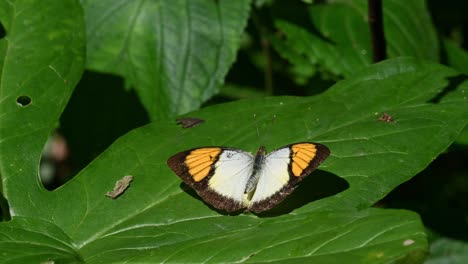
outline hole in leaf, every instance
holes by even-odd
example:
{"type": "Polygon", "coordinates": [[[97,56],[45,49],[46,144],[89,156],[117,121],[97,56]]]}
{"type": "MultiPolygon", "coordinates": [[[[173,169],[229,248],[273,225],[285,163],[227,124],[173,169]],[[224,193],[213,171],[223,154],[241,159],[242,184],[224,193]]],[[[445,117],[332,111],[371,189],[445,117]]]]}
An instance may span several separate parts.
{"type": "Polygon", "coordinates": [[[83,169],[118,138],[130,130],[148,123],[149,119],[134,90],[130,91],[125,91],[123,79],[110,75],[86,71],[73,93],[60,118],[60,128],[52,135],[42,153],[40,174],[43,186],[48,190],[54,190],[73,178],[77,173],[83,169]],[[112,100],[108,100],[108,94],[112,94],[112,100]]]}
{"type": "Polygon", "coordinates": [[[53,190],[60,186],[72,177],[70,177],[71,172],[70,155],[68,144],[66,140],[59,131],[55,131],[55,133],[50,136],[43,149],[40,164],[40,173],[39,173],[41,181],[44,187],[49,190],[53,190]]]}
{"type": "Polygon", "coordinates": [[[6,36],[6,32],[5,28],[4,28],[2,23],[0,23],[0,39],[4,38],[6,36]]]}
{"type": "Polygon", "coordinates": [[[122,78],[111,75],[87,71],[83,76],[73,93],[60,119],[60,125],[61,131],[69,144],[73,175],[84,168],[118,138],[130,130],[148,123],[149,119],[136,94],[135,90],[127,91],[122,78]],[[109,94],[112,94],[112,100],[108,100],[109,94]]]}
{"type": "Polygon", "coordinates": [[[21,95],[23,96],[19,96],[16,101],[18,105],[22,106],[24,107],[29,105],[32,101],[30,97],[25,95],[21,95]]]}

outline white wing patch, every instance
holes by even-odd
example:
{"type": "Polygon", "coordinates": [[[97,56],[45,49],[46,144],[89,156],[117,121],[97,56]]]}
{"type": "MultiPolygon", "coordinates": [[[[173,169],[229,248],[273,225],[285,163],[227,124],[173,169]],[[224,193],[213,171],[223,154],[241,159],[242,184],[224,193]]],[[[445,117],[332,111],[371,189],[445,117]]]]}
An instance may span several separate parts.
{"type": "Polygon", "coordinates": [[[250,202],[250,204],[264,200],[270,197],[276,193],[287,184],[289,180],[288,165],[290,161],[290,151],[289,147],[287,148],[282,148],[272,152],[265,157],[263,166],[260,172],[259,171],[260,175],[255,192],[250,202]]]}
{"type": "Polygon", "coordinates": [[[236,150],[224,150],[215,164],[216,168],[214,175],[210,179],[208,183],[209,187],[218,193],[222,195],[240,202],[244,202],[244,192],[248,179],[252,173],[254,159],[253,155],[247,152],[236,150]]]}

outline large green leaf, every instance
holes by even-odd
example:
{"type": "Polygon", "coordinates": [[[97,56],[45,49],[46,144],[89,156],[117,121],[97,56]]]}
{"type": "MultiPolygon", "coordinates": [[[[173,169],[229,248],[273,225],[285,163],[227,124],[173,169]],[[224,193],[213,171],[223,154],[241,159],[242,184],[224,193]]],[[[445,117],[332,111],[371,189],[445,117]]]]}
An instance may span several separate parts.
{"type": "Polygon", "coordinates": [[[84,21],[81,7],[77,0],[44,1],[40,0],[19,0],[17,1],[0,1],[0,21],[6,30],[6,36],[0,40],[0,169],[3,196],[7,197],[12,215],[28,214],[34,211],[36,199],[41,200],[45,193],[38,177],[38,166],[41,152],[49,135],[54,127],[83,71],[85,50],[84,43],[84,21]]]}
{"type": "Polygon", "coordinates": [[[226,0],[217,1],[195,0],[152,0],[148,1],[82,0],[86,16],[88,49],[87,68],[120,75],[124,77],[127,83],[136,89],[143,104],[153,120],[176,115],[196,109],[205,101],[218,91],[230,66],[233,62],[240,43],[241,33],[246,24],[249,12],[249,0],[230,1],[226,0]]]}
{"type": "MultiPolygon", "coordinates": [[[[96,263],[199,263],[203,262],[220,263],[245,261],[246,262],[287,262],[341,263],[345,260],[349,263],[386,263],[405,257],[420,261],[426,246],[425,235],[420,230],[420,220],[413,212],[375,209],[352,214],[348,212],[328,213],[324,212],[304,214],[292,218],[287,216],[260,220],[248,215],[228,217],[213,213],[199,218],[170,219],[162,220],[156,214],[151,222],[142,222],[129,228],[114,228],[106,235],[95,238],[84,245],[76,244],[59,228],[50,222],[18,217],[7,226],[0,224],[0,243],[2,250],[1,263],[29,263],[52,260],[56,263],[73,263],[77,262],[96,263]]],[[[204,211],[201,207],[195,209],[204,211]]]]}
{"type": "MultiPolygon", "coordinates": [[[[342,0],[326,4],[312,5],[310,9],[311,19],[319,34],[315,34],[305,28],[280,20],[276,21],[276,25],[284,35],[284,39],[273,38],[273,44],[277,51],[292,63],[295,68],[304,68],[316,67],[323,72],[330,72],[335,75],[349,77],[370,64],[372,56],[371,43],[367,14],[367,0],[354,1],[342,0]]],[[[422,59],[438,61],[438,41],[427,10],[424,0],[410,1],[387,0],[383,2],[383,17],[388,57],[392,58],[400,56],[411,56],[422,59]]],[[[315,71],[309,70],[307,74],[314,75],[315,71]]]]}
{"type": "Polygon", "coordinates": [[[140,233],[161,238],[152,247],[156,248],[149,253],[138,254],[131,258],[131,262],[140,263],[169,262],[179,263],[196,262],[194,263],[209,262],[215,263],[244,261],[251,262],[277,262],[286,261],[328,263],[333,260],[337,263],[346,258],[351,263],[380,260],[385,261],[394,260],[409,253],[423,251],[425,246],[425,235],[417,230],[420,223],[418,217],[411,213],[400,211],[369,210],[355,214],[341,213],[317,213],[305,214],[292,218],[287,216],[267,219],[260,221],[246,215],[235,217],[212,216],[201,219],[186,218],[180,223],[163,224],[160,229],[148,226],[140,230],[121,230],[88,246],[93,250],[85,252],[92,255],[91,260],[98,259],[112,261],[118,256],[135,253],[124,249],[116,252],[105,252],[106,244],[118,238],[122,238],[120,242],[123,247],[125,244],[142,243],[135,235],[140,233]],[[403,245],[407,239],[413,242],[407,246],[403,245]],[[167,236],[173,232],[179,234],[167,236]]]}
{"type": "MultiPolygon", "coordinates": [[[[157,122],[132,131],[117,141],[70,182],[53,192],[31,192],[25,197],[24,192],[40,186],[27,184],[37,179],[36,166],[25,167],[23,173],[28,177],[18,178],[15,185],[7,184],[10,189],[6,198],[15,201],[13,221],[0,224],[0,242],[6,253],[0,256],[4,262],[29,257],[39,261],[50,259],[96,263],[123,262],[231,262],[235,261],[270,262],[286,261],[328,263],[335,261],[386,263],[407,258],[419,263],[427,246],[423,227],[415,213],[369,208],[394,188],[425,168],[435,157],[449,146],[468,122],[466,83],[452,85],[449,81],[457,73],[447,68],[410,59],[399,59],[372,66],[346,81],[341,82],[319,96],[305,98],[279,97],[241,101],[209,107],[189,115],[204,119],[205,123],[194,128],[184,129],[170,122],[157,122]],[[322,165],[319,172],[308,177],[314,184],[305,183],[297,191],[274,212],[258,216],[247,214],[229,216],[213,210],[182,185],[180,180],[166,165],[167,158],[177,152],[193,147],[208,145],[226,145],[252,151],[264,144],[268,150],[293,142],[309,140],[324,143],[331,149],[332,154],[322,165]],[[124,175],[134,175],[134,180],[123,195],[114,200],[104,196],[124,175]],[[338,179],[337,175],[349,183],[348,190],[331,186],[332,182],[313,179],[338,179]],[[334,196],[318,195],[314,191],[328,188],[340,193],[334,196]],[[378,120],[383,111],[391,115],[395,121],[387,122],[378,120]],[[20,251],[31,244],[41,247],[36,252],[20,251]]],[[[33,165],[38,162],[41,144],[29,146],[33,151],[24,154],[33,165]]],[[[2,175],[11,180],[17,173],[15,166],[2,166],[2,175]]],[[[19,140],[30,135],[19,135],[19,140]]]]}

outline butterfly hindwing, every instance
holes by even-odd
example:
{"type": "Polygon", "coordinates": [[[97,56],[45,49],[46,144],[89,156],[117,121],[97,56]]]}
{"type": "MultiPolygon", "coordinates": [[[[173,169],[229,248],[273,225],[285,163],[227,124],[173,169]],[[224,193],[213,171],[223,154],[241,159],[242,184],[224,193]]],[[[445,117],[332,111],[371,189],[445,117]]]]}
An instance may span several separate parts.
{"type": "Polygon", "coordinates": [[[251,173],[251,165],[253,161],[253,156],[249,153],[238,149],[219,147],[203,147],[181,152],[171,157],[167,162],[170,168],[188,185],[194,189],[203,200],[218,209],[229,212],[236,211],[246,207],[244,200],[245,195],[244,193],[245,185],[251,173]]]}

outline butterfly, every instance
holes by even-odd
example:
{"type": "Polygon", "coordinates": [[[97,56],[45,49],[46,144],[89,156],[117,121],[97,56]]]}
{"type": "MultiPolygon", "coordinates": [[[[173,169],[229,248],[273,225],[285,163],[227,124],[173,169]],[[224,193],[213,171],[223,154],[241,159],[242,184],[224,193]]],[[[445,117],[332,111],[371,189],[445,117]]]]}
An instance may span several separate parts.
{"type": "Polygon", "coordinates": [[[200,147],[178,153],[169,158],[167,162],[168,166],[207,203],[218,209],[228,212],[243,210],[258,213],[271,209],[294,191],[300,181],[313,172],[330,154],[330,150],[323,144],[308,142],[300,142],[281,147],[266,155],[266,148],[261,146],[255,155],[239,149],[226,147],[200,147]]]}

